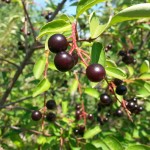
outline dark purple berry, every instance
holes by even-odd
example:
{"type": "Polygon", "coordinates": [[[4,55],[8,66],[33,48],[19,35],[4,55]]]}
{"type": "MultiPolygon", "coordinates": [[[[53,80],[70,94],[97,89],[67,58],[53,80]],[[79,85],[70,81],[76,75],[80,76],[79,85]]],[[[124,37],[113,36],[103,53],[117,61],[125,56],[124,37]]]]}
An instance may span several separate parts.
{"type": "Polygon", "coordinates": [[[83,136],[84,135],[85,127],[84,125],[80,125],[78,131],[79,129],[79,135],[83,136]]]}
{"type": "Polygon", "coordinates": [[[122,84],[123,82],[123,81],[117,78],[116,77],[113,81],[113,83],[117,86],[122,84]]]}
{"type": "Polygon", "coordinates": [[[72,55],[72,56],[74,60],[74,64],[75,66],[78,62],[78,57],[77,53],[73,52],[72,55]]]}
{"type": "Polygon", "coordinates": [[[127,55],[123,57],[122,60],[125,64],[131,64],[135,61],[134,60],[133,56],[127,55]]]}
{"type": "Polygon", "coordinates": [[[108,106],[112,104],[112,100],[110,96],[107,94],[105,93],[100,95],[100,100],[103,105],[108,106]]]}
{"type": "Polygon", "coordinates": [[[110,50],[112,47],[112,45],[110,44],[106,47],[110,50]]]}
{"type": "Polygon", "coordinates": [[[109,119],[106,117],[104,118],[103,119],[104,124],[106,121],[107,123],[109,119]]]}
{"type": "Polygon", "coordinates": [[[50,109],[51,110],[56,108],[56,102],[53,100],[48,100],[46,103],[47,110],[48,109],[50,109]]]}
{"type": "Polygon", "coordinates": [[[123,113],[121,109],[117,109],[115,112],[115,116],[119,117],[123,116],[123,113]]]}
{"type": "Polygon", "coordinates": [[[50,112],[46,115],[46,117],[47,121],[52,122],[54,122],[56,119],[56,115],[54,113],[50,112]]]}
{"type": "Polygon", "coordinates": [[[116,93],[119,95],[125,95],[127,91],[127,90],[126,86],[122,85],[120,85],[116,87],[116,93]]]}
{"type": "Polygon", "coordinates": [[[73,68],[74,64],[74,59],[73,58],[69,53],[65,52],[61,52],[57,53],[54,59],[54,63],[56,67],[59,71],[65,72],[71,70],[73,68]]]}
{"type": "Polygon", "coordinates": [[[118,55],[121,56],[125,56],[126,54],[126,52],[122,50],[120,51],[119,51],[118,55]]]}
{"type": "Polygon", "coordinates": [[[6,3],[10,3],[12,1],[10,0],[5,0],[6,3]]]}
{"type": "Polygon", "coordinates": [[[61,34],[55,34],[51,36],[48,41],[48,46],[50,51],[54,53],[59,53],[57,52],[65,51],[67,49],[68,45],[68,44],[67,40],[65,36],[61,34]]]}
{"type": "Polygon", "coordinates": [[[29,30],[27,33],[28,37],[31,33],[29,30]]]}
{"type": "Polygon", "coordinates": [[[77,135],[79,134],[79,130],[76,128],[74,129],[73,130],[74,134],[77,135]]]}
{"type": "Polygon", "coordinates": [[[135,106],[135,103],[133,101],[129,101],[127,104],[126,108],[127,106],[127,110],[128,108],[130,111],[134,110],[135,106]]]}
{"type": "Polygon", "coordinates": [[[77,110],[75,114],[75,118],[77,121],[81,119],[81,111],[79,110],[77,110]]]}
{"type": "Polygon", "coordinates": [[[31,116],[32,120],[37,121],[39,121],[42,117],[42,113],[40,111],[36,110],[32,112],[31,116]]]}
{"type": "Polygon", "coordinates": [[[137,103],[137,98],[135,97],[129,100],[132,101],[135,103],[137,103]]]}
{"type": "Polygon", "coordinates": [[[98,82],[104,79],[106,74],[105,70],[103,66],[99,64],[92,64],[88,66],[86,70],[86,74],[88,79],[93,82],[98,82]]]}
{"type": "Polygon", "coordinates": [[[87,118],[90,120],[93,120],[94,119],[93,114],[88,114],[87,118]]]}
{"type": "Polygon", "coordinates": [[[80,104],[76,104],[76,108],[75,106],[76,110],[80,110],[81,109],[81,105],[80,104]]]}

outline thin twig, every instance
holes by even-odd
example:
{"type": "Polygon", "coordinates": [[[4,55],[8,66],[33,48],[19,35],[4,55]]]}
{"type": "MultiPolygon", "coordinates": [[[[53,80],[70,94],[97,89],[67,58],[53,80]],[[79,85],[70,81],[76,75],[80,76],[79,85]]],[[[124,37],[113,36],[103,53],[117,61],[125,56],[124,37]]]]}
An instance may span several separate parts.
{"type": "Polygon", "coordinates": [[[58,13],[62,8],[66,1],[67,0],[62,0],[62,2],[58,4],[57,8],[55,10],[51,16],[49,20],[49,22],[53,20],[56,16],[58,13]]]}
{"type": "Polygon", "coordinates": [[[8,60],[1,58],[0,59],[2,61],[8,62],[8,63],[13,65],[17,68],[19,68],[19,66],[12,62],[8,60]]]}
{"type": "Polygon", "coordinates": [[[36,41],[36,34],[34,29],[30,18],[27,10],[25,4],[24,0],[22,0],[23,8],[29,22],[32,32],[35,43],[36,41]]]}

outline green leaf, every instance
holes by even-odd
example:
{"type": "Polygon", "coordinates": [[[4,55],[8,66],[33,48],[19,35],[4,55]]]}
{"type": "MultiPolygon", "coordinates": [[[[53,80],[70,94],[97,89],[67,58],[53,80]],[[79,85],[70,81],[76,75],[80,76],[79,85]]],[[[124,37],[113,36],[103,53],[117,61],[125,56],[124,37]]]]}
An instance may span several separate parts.
{"type": "Polygon", "coordinates": [[[150,3],[144,3],[140,4],[134,5],[125,9],[121,11],[116,15],[113,17],[110,23],[110,25],[113,25],[117,23],[129,20],[139,19],[148,18],[150,17],[150,3]]]}
{"type": "Polygon", "coordinates": [[[90,35],[91,38],[95,38],[99,36],[99,32],[101,29],[101,27],[99,23],[99,17],[96,16],[95,12],[93,12],[90,17],[89,19],[90,29],[90,33],[91,37],[90,35]]]}
{"type": "Polygon", "coordinates": [[[37,38],[38,39],[47,34],[54,33],[60,33],[66,31],[71,30],[71,24],[67,22],[62,19],[58,19],[60,20],[55,20],[48,23],[41,28],[39,35],[37,38]]]}
{"type": "Polygon", "coordinates": [[[150,84],[144,81],[139,80],[137,81],[133,82],[137,84],[141,87],[140,88],[137,92],[137,96],[140,97],[148,97],[150,94],[150,84]]]}
{"type": "Polygon", "coordinates": [[[50,82],[48,81],[49,80],[44,78],[41,82],[40,80],[40,82],[35,89],[32,95],[34,97],[46,91],[50,88],[50,82]]]}
{"type": "Polygon", "coordinates": [[[141,66],[140,69],[140,73],[144,73],[149,71],[149,61],[148,60],[144,60],[144,61],[141,66]]]}
{"type": "Polygon", "coordinates": [[[76,18],[77,18],[84,12],[93,6],[101,2],[104,2],[106,0],[80,0],[77,6],[76,14],[76,18]]]}
{"type": "Polygon", "coordinates": [[[106,136],[103,140],[110,149],[111,150],[123,150],[123,148],[119,141],[115,138],[111,136],[106,136]]]}
{"type": "Polygon", "coordinates": [[[114,62],[116,61],[110,60],[106,60],[106,66],[111,67],[117,67],[116,63],[114,62]]]}
{"type": "Polygon", "coordinates": [[[125,79],[126,77],[126,73],[125,75],[124,71],[119,68],[115,67],[117,68],[113,67],[107,67],[105,68],[106,70],[106,74],[110,76],[111,77],[122,79],[125,79]]]}
{"type": "Polygon", "coordinates": [[[102,148],[102,150],[110,150],[109,147],[101,140],[100,139],[92,141],[92,144],[97,148],[102,148]]]}
{"type": "Polygon", "coordinates": [[[62,110],[63,114],[66,114],[68,111],[68,101],[62,101],[62,110]]]}
{"type": "Polygon", "coordinates": [[[134,145],[130,146],[127,148],[125,149],[128,150],[150,150],[150,146],[142,145],[134,145]]]}
{"type": "Polygon", "coordinates": [[[48,68],[52,69],[53,70],[57,70],[57,68],[55,66],[54,62],[49,62],[48,68]]]}
{"type": "Polygon", "coordinates": [[[96,135],[101,132],[101,130],[99,126],[96,126],[92,129],[90,129],[85,132],[83,137],[85,138],[83,139],[88,139],[92,138],[96,135]]]}
{"type": "Polygon", "coordinates": [[[70,94],[73,95],[74,95],[77,90],[78,86],[78,81],[75,79],[74,79],[71,84],[70,87],[70,94]]]}
{"type": "Polygon", "coordinates": [[[150,79],[150,73],[144,73],[138,78],[143,79],[150,79]]]}
{"type": "Polygon", "coordinates": [[[97,150],[97,148],[93,145],[91,143],[87,143],[84,148],[86,150],[97,150]]]}
{"type": "Polygon", "coordinates": [[[39,136],[37,139],[37,143],[41,145],[45,144],[47,142],[47,138],[43,136],[39,136]]]}
{"type": "Polygon", "coordinates": [[[72,23],[75,19],[73,16],[68,16],[65,14],[63,14],[58,18],[68,22],[72,23]]]}
{"type": "Polygon", "coordinates": [[[112,17],[111,15],[107,23],[102,25],[102,23],[100,26],[99,21],[99,19],[95,14],[94,12],[90,17],[89,20],[90,26],[90,30],[91,38],[94,38],[92,39],[96,38],[104,32],[107,28],[108,27],[112,17]]]}
{"type": "Polygon", "coordinates": [[[101,43],[97,42],[94,42],[92,46],[91,57],[91,63],[93,64],[94,63],[98,63],[105,67],[106,63],[106,58],[104,49],[101,43]]]}
{"type": "Polygon", "coordinates": [[[39,59],[35,64],[33,69],[33,73],[35,78],[38,79],[40,78],[45,68],[46,59],[47,58],[43,57],[39,59]]]}
{"type": "Polygon", "coordinates": [[[96,89],[92,88],[85,88],[84,93],[85,93],[93,97],[98,98],[99,98],[99,93],[96,89]]]}
{"type": "Polygon", "coordinates": [[[133,67],[128,65],[129,66],[126,66],[128,70],[129,74],[129,78],[130,77],[134,74],[134,70],[133,67]]]}

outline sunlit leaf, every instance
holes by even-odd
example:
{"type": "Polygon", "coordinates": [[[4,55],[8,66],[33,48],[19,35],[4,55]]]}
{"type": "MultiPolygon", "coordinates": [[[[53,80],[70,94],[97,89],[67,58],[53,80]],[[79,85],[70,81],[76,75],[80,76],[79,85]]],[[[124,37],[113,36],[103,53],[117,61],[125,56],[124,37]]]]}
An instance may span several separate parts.
{"type": "Polygon", "coordinates": [[[98,98],[99,97],[99,93],[96,89],[92,88],[85,88],[84,93],[85,93],[93,97],[98,98]]]}
{"type": "Polygon", "coordinates": [[[148,60],[144,60],[140,68],[140,73],[144,73],[149,71],[149,61],[148,60]]]}
{"type": "Polygon", "coordinates": [[[150,150],[150,146],[142,145],[133,145],[131,146],[130,146],[124,150],[150,150]]]}

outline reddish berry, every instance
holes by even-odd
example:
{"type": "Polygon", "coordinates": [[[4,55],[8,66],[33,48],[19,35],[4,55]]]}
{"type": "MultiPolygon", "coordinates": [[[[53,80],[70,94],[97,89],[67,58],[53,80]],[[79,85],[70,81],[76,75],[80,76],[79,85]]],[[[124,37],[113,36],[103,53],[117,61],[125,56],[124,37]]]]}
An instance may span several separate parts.
{"type": "Polygon", "coordinates": [[[112,104],[112,100],[110,96],[108,94],[104,93],[105,94],[101,94],[100,99],[101,103],[106,106],[108,106],[112,104]]]}
{"type": "Polygon", "coordinates": [[[88,79],[93,82],[98,82],[104,79],[106,74],[105,70],[103,66],[99,64],[92,64],[88,66],[86,70],[86,74],[88,79]]]}

